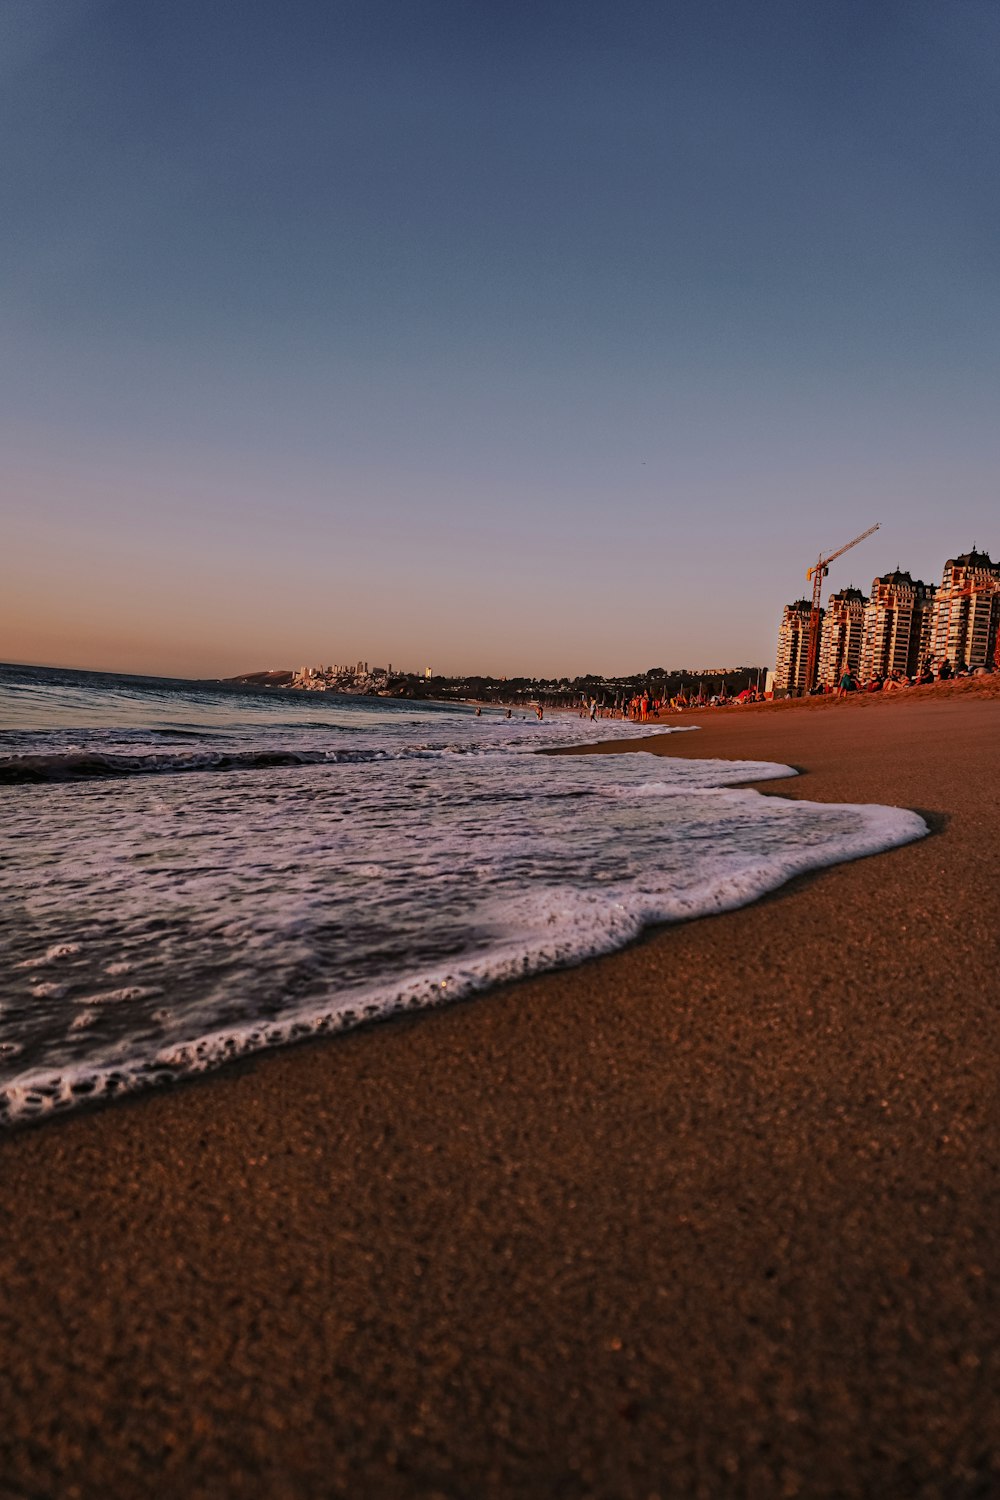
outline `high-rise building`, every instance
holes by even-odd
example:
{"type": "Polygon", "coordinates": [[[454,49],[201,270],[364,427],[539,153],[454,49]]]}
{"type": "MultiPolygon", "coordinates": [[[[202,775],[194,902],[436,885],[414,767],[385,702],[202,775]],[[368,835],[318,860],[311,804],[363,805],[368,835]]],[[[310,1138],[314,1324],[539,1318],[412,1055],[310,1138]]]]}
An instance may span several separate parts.
{"type": "Polygon", "coordinates": [[[898,569],[873,580],[870,598],[865,610],[864,628],[859,666],[862,679],[897,671],[912,676],[928,654],[932,611],[935,588],[898,569]]]}
{"type": "Polygon", "coordinates": [[[948,560],[944,567],[941,588],[936,597],[929,652],[935,659],[948,658],[953,665],[963,662],[970,667],[994,666],[1000,615],[1000,562],[994,563],[988,554],[974,549],[970,552],[948,560]]]}
{"type": "Polygon", "coordinates": [[[774,697],[797,696],[805,690],[806,671],[812,608],[811,601],[801,599],[785,606],[779,630],[776,667],[774,677],[774,697]]]}
{"type": "Polygon", "coordinates": [[[858,588],[850,587],[830,595],[822,629],[819,662],[819,681],[830,686],[836,686],[847,669],[855,674],[859,673],[867,600],[858,588]]]}

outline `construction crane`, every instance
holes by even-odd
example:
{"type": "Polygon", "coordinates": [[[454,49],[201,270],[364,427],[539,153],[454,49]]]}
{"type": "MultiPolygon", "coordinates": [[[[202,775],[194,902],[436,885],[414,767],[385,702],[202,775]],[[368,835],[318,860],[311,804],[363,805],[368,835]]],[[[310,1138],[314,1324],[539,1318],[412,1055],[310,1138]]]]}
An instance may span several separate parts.
{"type": "Polygon", "coordinates": [[[807,570],[806,579],[812,581],[813,589],[804,692],[809,693],[815,685],[817,672],[820,632],[821,596],[823,581],[829,571],[829,565],[835,560],[879,529],[880,522],[875,524],[839,549],[826,557],[820,556],[815,564],[807,570]]]}

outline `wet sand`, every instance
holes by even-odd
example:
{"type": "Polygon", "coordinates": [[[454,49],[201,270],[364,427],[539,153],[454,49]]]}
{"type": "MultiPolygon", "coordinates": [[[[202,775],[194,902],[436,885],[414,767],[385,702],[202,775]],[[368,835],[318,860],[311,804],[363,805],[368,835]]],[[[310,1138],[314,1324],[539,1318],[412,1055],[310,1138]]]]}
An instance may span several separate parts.
{"type": "Polygon", "coordinates": [[[662,754],[782,760],[804,769],[800,781],[768,784],[767,795],[891,803],[921,809],[936,830],[929,840],[798,881],[755,907],[656,933],[623,954],[497,991],[474,1002],[249,1062],[199,1083],[5,1136],[0,1144],[0,1496],[315,1497],[988,1496],[1000,1493],[998,977],[1000,702],[941,696],[912,701],[716,713],[699,732],[656,742],[662,754]]]}

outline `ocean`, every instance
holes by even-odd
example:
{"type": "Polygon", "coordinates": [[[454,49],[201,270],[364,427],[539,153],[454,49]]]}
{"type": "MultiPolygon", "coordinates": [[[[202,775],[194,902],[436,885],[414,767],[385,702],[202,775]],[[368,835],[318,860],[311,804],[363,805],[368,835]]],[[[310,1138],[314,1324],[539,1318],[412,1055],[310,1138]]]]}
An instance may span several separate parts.
{"type": "Polygon", "coordinates": [[[625,946],[649,925],[698,917],[744,905],[800,873],[905,843],[928,831],[916,813],[890,807],[816,804],[764,796],[738,783],[792,776],[784,765],[623,755],[548,758],[538,750],[664,733],[664,728],[498,711],[322,694],[251,691],[216,685],[0,665],[0,1124],[33,1119],[88,1101],[176,1080],[254,1051],[469,997],[499,982],[573,963],[625,946]]]}

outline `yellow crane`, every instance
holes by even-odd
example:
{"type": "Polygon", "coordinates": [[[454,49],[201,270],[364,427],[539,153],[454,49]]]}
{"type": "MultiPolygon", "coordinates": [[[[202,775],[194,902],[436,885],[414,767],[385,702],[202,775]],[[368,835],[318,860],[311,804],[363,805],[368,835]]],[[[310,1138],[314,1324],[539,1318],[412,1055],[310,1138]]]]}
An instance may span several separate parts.
{"type": "Polygon", "coordinates": [[[836,551],[825,557],[821,555],[815,564],[807,570],[806,579],[812,581],[813,590],[804,692],[809,693],[815,685],[817,672],[820,634],[821,597],[823,581],[829,571],[829,565],[835,560],[879,529],[880,523],[875,524],[836,551]]]}

